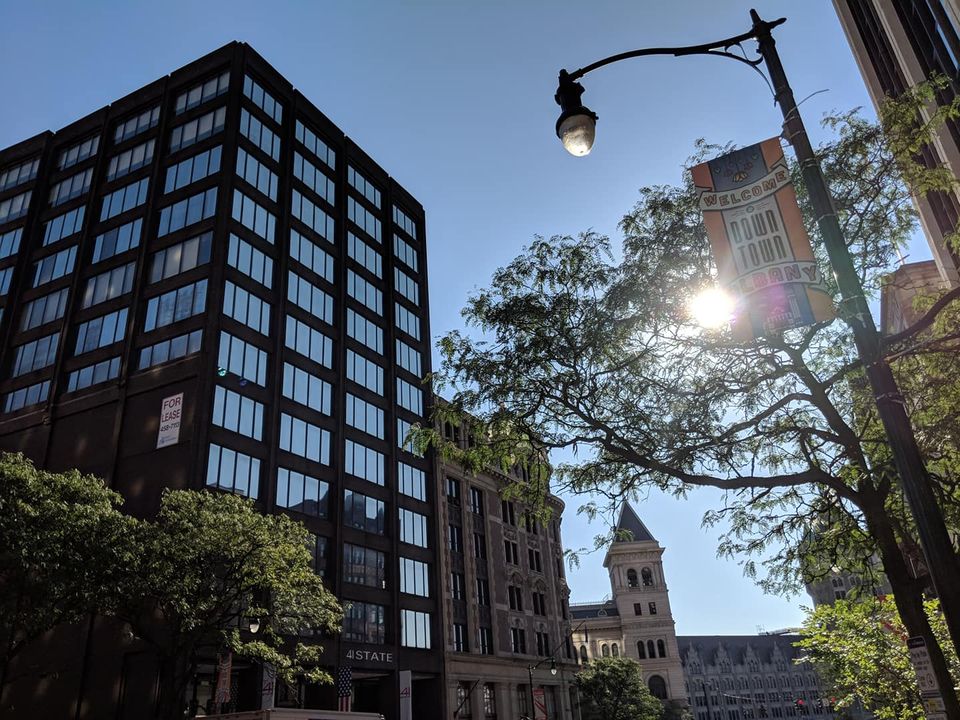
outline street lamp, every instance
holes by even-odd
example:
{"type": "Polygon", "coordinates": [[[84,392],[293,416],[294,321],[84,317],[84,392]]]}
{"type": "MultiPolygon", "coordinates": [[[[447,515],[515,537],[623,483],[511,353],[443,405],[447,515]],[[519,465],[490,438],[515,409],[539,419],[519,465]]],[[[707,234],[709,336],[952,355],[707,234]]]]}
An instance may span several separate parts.
{"type": "Polygon", "coordinates": [[[570,73],[561,69],[555,98],[562,110],[556,130],[566,149],[576,156],[586,155],[592,147],[597,116],[581,104],[583,88],[577,81],[591,71],[624,59],[653,55],[711,55],[729,58],[745,64],[761,74],[760,65],[765,64],[776,101],[784,117],[784,136],[794,148],[841,296],[840,313],[852,330],[858,354],[872,389],[880,418],[893,454],[901,486],[915,519],[929,574],[939,598],[954,646],[960,650],[960,576],[956,557],[905,408],[904,401],[889,365],[882,354],[879,335],[837,219],[830,194],[810,142],[776,48],[771,31],[786,20],[763,21],[755,10],[750,10],[752,26],[749,32],[711,43],[681,47],[644,48],[608,57],[570,73]],[[750,58],[729,51],[749,40],[757,40],[759,58],[750,58]]]}

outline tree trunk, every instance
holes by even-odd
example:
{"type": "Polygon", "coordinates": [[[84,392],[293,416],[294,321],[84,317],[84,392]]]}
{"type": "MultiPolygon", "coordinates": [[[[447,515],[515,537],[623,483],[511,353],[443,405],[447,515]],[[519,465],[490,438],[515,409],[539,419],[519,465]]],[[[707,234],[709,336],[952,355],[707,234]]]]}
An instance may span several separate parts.
{"type": "Polygon", "coordinates": [[[168,656],[161,659],[159,694],[156,715],[157,720],[182,720],[185,703],[185,691],[188,680],[189,665],[179,656],[168,656]]]}
{"type": "Polygon", "coordinates": [[[881,504],[864,503],[862,507],[870,533],[878,543],[883,568],[893,590],[895,604],[904,625],[910,637],[920,636],[924,638],[946,711],[948,720],[960,720],[960,705],[946,659],[929,623],[923,603],[923,589],[920,583],[911,575],[892,527],[881,504]]]}

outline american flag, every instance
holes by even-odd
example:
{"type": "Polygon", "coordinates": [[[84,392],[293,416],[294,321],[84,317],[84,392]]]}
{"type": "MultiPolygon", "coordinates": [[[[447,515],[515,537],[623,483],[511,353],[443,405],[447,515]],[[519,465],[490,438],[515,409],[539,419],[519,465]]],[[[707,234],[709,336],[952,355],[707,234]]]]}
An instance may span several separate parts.
{"type": "Polygon", "coordinates": [[[339,701],[338,706],[338,710],[342,712],[351,712],[352,686],[352,668],[348,666],[341,666],[338,671],[336,684],[339,701]]]}

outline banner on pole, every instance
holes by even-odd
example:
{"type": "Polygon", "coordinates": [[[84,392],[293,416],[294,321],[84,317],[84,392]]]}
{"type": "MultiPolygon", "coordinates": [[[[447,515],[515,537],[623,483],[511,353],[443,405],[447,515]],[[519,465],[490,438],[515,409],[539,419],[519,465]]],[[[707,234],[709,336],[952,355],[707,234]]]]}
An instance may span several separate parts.
{"type": "Polygon", "coordinates": [[[533,689],[534,715],[534,720],[548,720],[547,708],[544,687],[537,687],[533,689]]]}
{"type": "Polygon", "coordinates": [[[218,674],[214,701],[220,705],[230,702],[231,698],[232,653],[228,651],[225,655],[220,656],[218,660],[218,674]]]}
{"type": "Polygon", "coordinates": [[[813,255],[779,139],[775,137],[695,166],[691,170],[721,284],[734,297],[737,307],[733,323],[733,334],[741,341],[834,318],[833,304],[813,255]]]}

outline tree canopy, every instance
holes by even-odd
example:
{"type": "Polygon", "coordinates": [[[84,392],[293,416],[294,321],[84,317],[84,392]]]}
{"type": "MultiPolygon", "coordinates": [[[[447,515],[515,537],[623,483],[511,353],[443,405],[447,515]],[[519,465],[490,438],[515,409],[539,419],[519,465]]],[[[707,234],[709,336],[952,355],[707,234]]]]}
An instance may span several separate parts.
{"type": "Polygon", "coordinates": [[[660,720],[664,715],[664,707],[661,701],[653,696],[644,681],[641,666],[634,660],[624,657],[596,658],[583,670],[577,674],[576,679],[583,704],[583,716],[592,720],[660,720]]]}

